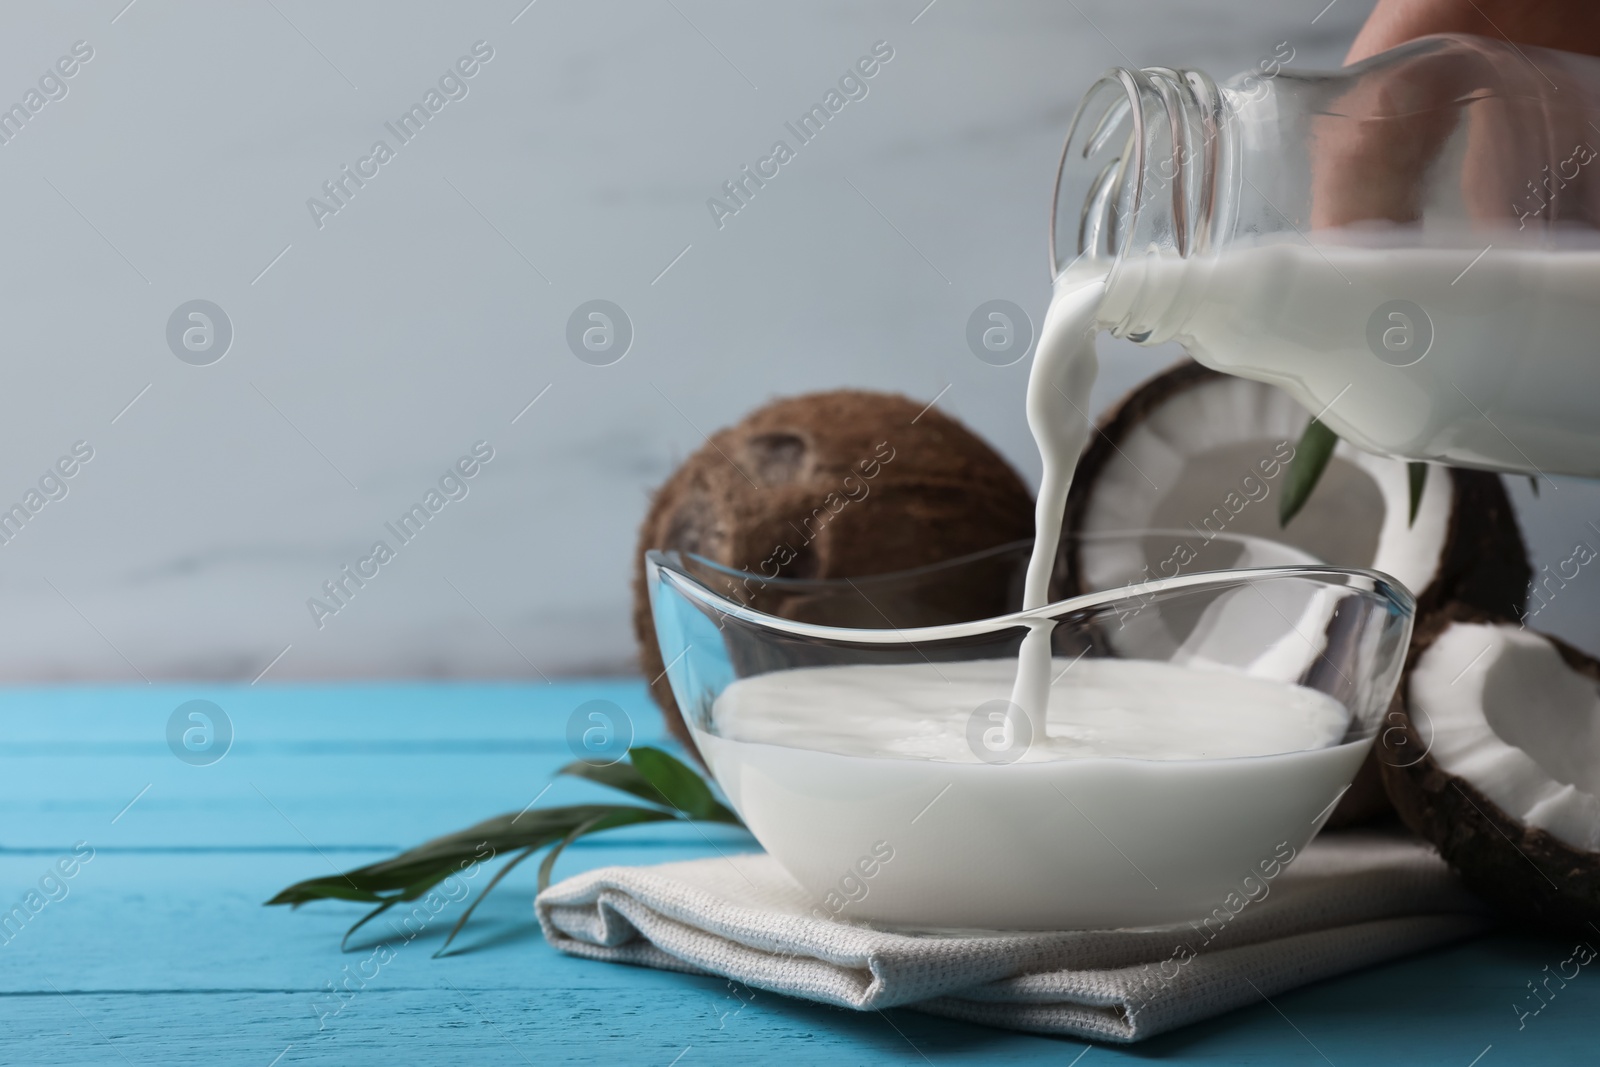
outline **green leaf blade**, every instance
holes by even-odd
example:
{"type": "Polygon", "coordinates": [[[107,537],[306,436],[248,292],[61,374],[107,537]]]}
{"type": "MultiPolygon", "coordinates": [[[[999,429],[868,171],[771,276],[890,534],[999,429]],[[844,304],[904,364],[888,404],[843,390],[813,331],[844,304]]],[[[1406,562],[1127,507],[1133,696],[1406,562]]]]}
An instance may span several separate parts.
{"type": "Polygon", "coordinates": [[[630,749],[630,758],[635,768],[657,790],[661,799],[687,819],[697,821],[731,822],[741,825],[736,815],[717,801],[708,784],[691,767],[662,750],[647,746],[630,749]]]}
{"type": "Polygon", "coordinates": [[[398,901],[394,898],[381,904],[351,926],[346,932],[340,942],[340,948],[342,952],[349,951],[348,944],[351,937],[360,929],[368,923],[387,911],[398,901]]]}
{"type": "Polygon", "coordinates": [[[484,897],[516,866],[541,848],[551,847],[539,870],[539,889],[547,887],[555,862],[566,847],[582,837],[620,827],[650,823],[705,821],[744,827],[739,816],[716,799],[708,782],[695,770],[663,750],[640,746],[629,751],[631,763],[599,767],[582,763],[569,764],[557,772],[592,781],[650,802],[649,808],[633,804],[580,804],[527,809],[490,818],[458,832],[437,837],[382,861],[333,875],[303,880],[280,891],[265,904],[299,906],[311,901],[330,899],[377,905],[347,931],[342,946],[362,927],[397,904],[418,899],[442,881],[477,864],[508,860],[454,925],[439,952],[445,952],[484,897]]]}
{"type": "MultiPolygon", "coordinates": [[[[539,848],[560,840],[579,824],[620,811],[645,811],[632,805],[588,804],[531,810],[490,819],[464,830],[429,841],[388,859],[330,876],[321,876],[291,885],[265,903],[269,905],[296,905],[319,899],[340,899],[373,904],[413,891],[402,899],[414,899],[438,881],[477,862],[487,862],[500,855],[524,848],[539,848]]],[[[667,813],[647,809],[668,817],[667,813]]]]}
{"type": "Polygon", "coordinates": [[[664,805],[662,793],[632,763],[620,761],[600,766],[577,760],[558,769],[557,774],[579,778],[625,792],[654,804],[664,805]]]}
{"type": "Polygon", "coordinates": [[[1408,466],[1409,504],[1408,528],[1414,526],[1425,486],[1428,473],[1428,464],[1421,462],[1409,462],[1408,466]]]}
{"type": "Polygon", "coordinates": [[[468,906],[449,932],[444,942],[433,955],[436,959],[445,954],[456,937],[465,926],[480,903],[489,895],[499,882],[524,860],[533,854],[535,849],[529,848],[520,852],[502,867],[491,879],[473,902],[468,906]]]}
{"type": "Polygon", "coordinates": [[[1313,418],[1308,424],[1289,466],[1288,479],[1279,507],[1280,528],[1287,526],[1303,507],[1322,475],[1338,442],[1337,435],[1317,419],[1313,418]]]}

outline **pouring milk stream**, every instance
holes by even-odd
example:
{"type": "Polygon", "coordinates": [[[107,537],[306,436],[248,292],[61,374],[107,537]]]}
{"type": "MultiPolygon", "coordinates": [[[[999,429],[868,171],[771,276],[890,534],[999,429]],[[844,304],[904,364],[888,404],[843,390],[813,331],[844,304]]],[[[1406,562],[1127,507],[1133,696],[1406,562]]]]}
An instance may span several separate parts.
{"type": "MultiPolygon", "coordinates": [[[[1049,586],[1056,558],[1066,503],[1076,463],[1086,444],[1092,427],[1087,411],[1098,368],[1095,349],[1096,318],[1104,288],[1102,278],[1065,271],[1057,279],[1055,293],[1043,322],[1026,393],[1027,421],[1041,455],[1042,473],[1035,511],[1035,541],[1024,580],[1023,610],[1044,607],[1049,601],[1049,586]]],[[[1029,718],[1032,738],[1048,736],[1047,707],[1052,667],[1050,623],[1042,622],[1032,626],[1021,647],[1011,702],[1029,718]]]]}

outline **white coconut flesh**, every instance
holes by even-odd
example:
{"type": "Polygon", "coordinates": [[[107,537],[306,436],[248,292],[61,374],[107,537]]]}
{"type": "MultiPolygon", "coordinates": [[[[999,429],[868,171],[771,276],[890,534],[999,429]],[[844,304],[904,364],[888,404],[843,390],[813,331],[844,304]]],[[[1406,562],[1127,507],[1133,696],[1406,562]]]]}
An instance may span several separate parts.
{"type": "Polygon", "coordinates": [[[1456,622],[1443,632],[1419,659],[1409,679],[1408,700],[1414,728],[1439,769],[1467,782],[1520,824],[1541,828],[1568,846],[1587,852],[1600,851],[1600,694],[1595,681],[1569,666],[1548,639],[1513,625],[1456,622]]]}
{"type": "MultiPolygon", "coordinates": [[[[1279,526],[1279,503],[1289,479],[1284,457],[1292,455],[1310,419],[1309,413],[1286,394],[1267,384],[1231,378],[1204,381],[1175,393],[1148,411],[1121,439],[1094,479],[1079,528],[1086,533],[1159,528],[1191,531],[1198,556],[1184,572],[1249,565],[1235,545],[1205,538],[1218,532],[1251,535],[1284,542],[1325,563],[1382,570],[1419,595],[1438,573],[1449,530],[1454,493],[1451,479],[1443,469],[1430,469],[1414,523],[1409,522],[1409,482],[1406,462],[1372,455],[1340,441],[1312,494],[1286,529],[1279,526]]],[[[1079,556],[1088,588],[1104,588],[1148,564],[1151,577],[1168,576],[1147,549],[1109,544],[1086,548],[1079,556]],[[1130,568],[1130,550],[1146,557],[1130,568]]]]}

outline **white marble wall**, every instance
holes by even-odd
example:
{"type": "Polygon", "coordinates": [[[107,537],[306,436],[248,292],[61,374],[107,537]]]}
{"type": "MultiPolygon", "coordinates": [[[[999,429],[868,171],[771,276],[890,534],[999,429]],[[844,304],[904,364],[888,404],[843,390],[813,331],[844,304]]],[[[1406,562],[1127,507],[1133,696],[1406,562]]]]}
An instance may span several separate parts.
{"type": "MultiPolygon", "coordinates": [[[[848,384],[935,397],[1038,476],[1020,413],[1026,365],[989,368],[967,352],[962,329],[974,305],[997,296],[1041,310],[1047,294],[1044,224],[1055,156],[1073,104],[1107,65],[1166,63],[1231,73],[1290,40],[1303,63],[1335,64],[1368,3],[1280,3],[918,0],[769,4],[671,0],[323,4],[302,0],[219,3],[108,0],[59,10],[11,5],[0,15],[0,100],[20,99],[80,39],[94,52],[0,151],[0,293],[6,349],[0,393],[0,503],[18,499],[78,440],[95,454],[0,553],[0,676],[16,679],[254,678],[285,649],[267,679],[371,675],[549,676],[629,667],[627,567],[646,492],[709,431],[773,395],[848,384]],[[720,230],[704,203],[881,39],[895,52],[856,100],[720,230]],[[319,631],[305,604],[480,439],[495,450],[468,488],[319,631]],[[479,40],[494,50],[452,99],[333,215],[314,220],[306,202],[377,139],[479,40]],[[626,359],[600,368],[576,360],[563,339],[569,313],[595,297],[621,304],[637,331],[626,359]],[[193,298],[216,302],[234,325],[230,351],[208,367],[180,362],[165,339],[170,313],[193,298]]],[[[1546,491],[1538,535],[1557,553],[1600,508],[1592,491],[1546,491]]],[[[1099,399],[1105,403],[1175,353],[1112,346],[1099,399]]],[[[1558,602],[1547,615],[1581,629],[1583,614],[1558,602]]]]}

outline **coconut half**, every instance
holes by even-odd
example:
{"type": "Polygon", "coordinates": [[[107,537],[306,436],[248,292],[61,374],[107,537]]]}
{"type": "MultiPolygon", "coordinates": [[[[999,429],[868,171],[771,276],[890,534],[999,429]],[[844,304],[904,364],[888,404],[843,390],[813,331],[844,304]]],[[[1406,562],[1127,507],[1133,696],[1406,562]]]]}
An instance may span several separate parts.
{"type": "Polygon", "coordinates": [[[1460,606],[1440,614],[1414,644],[1395,714],[1378,750],[1387,792],[1406,825],[1432,842],[1471,887],[1503,908],[1510,916],[1554,928],[1582,927],[1600,915],[1600,662],[1553,638],[1460,606]]]}
{"type": "MultiPolygon", "coordinates": [[[[1288,482],[1288,469],[1311,415],[1294,400],[1269,384],[1231,377],[1188,360],[1141,385],[1103,418],[1075,473],[1063,528],[1070,534],[1156,528],[1184,531],[1186,552],[1153,550],[1149,538],[1110,544],[1091,542],[1072,550],[1064,540],[1059,568],[1063,596],[1105,586],[1109,575],[1148,572],[1151,578],[1234,566],[1239,549],[1216,534],[1245,534],[1284,542],[1328,564],[1379,570],[1400,581],[1417,597],[1419,621],[1453,601],[1507,616],[1522,611],[1531,574],[1525,548],[1501,479],[1497,474],[1432,465],[1412,522],[1407,462],[1362,451],[1341,440],[1315,488],[1287,528],[1279,525],[1279,504],[1288,482]]],[[[1368,766],[1342,801],[1329,825],[1359,821],[1388,808],[1376,767],[1368,766]]]]}

